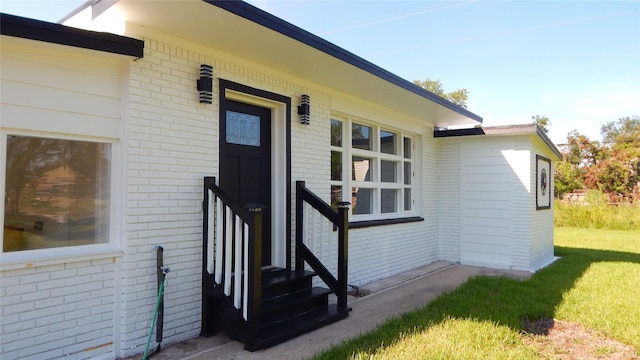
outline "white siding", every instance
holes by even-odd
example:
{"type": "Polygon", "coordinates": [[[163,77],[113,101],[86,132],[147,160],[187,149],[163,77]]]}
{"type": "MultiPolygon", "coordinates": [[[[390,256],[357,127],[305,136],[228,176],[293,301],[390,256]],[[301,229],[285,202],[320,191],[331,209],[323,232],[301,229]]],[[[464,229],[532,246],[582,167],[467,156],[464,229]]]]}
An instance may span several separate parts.
{"type": "Polygon", "coordinates": [[[439,231],[439,259],[448,261],[460,262],[460,243],[461,179],[460,175],[461,171],[460,147],[460,143],[441,142],[440,146],[439,169],[439,176],[437,181],[439,186],[438,193],[439,202],[438,207],[439,231]]]}
{"type": "MultiPolygon", "coordinates": [[[[117,279],[119,272],[119,258],[113,256],[113,250],[107,254],[94,253],[81,256],[82,260],[65,255],[64,249],[50,250],[52,257],[43,262],[34,260],[29,254],[12,253],[3,255],[0,288],[0,331],[1,337],[0,356],[3,360],[18,359],[83,359],[95,357],[114,357],[114,312],[117,301],[117,279]],[[14,259],[8,267],[8,258],[14,259]]],[[[15,133],[55,137],[60,136],[107,139],[116,147],[121,131],[122,59],[84,50],[69,51],[67,47],[55,46],[40,47],[37,42],[16,40],[2,37],[2,70],[0,74],[0,130],[15,133]]],[[[4,159],[0,168],[1,185],[5,179],[4,159]]],[[[119,239],[112,238],[114,248],[119,239]]]]}
{"type": "MultiPolygon", "coordinates": [[[[532,146],[531,161],[532,165],[531,170],[531,180],[533,192],[532,202],[530,205],[531,213],[530,252],[531,256],[529,266],[529,271],[535,271],[548,265],[557,259],[554,254],[554,207],[552,203],[550,208],[536,211],[535,206],[536,168],[536,155],[540,155],[548,158],[552,158],[545,144],[540,141],[533,141],[532,146]]],[[[554,193],[554,165],[553,161],[549,177],[549,191],[552,197],[554,193]]]]}
{"type": "Polygon", "coordinates": [[[45,49],[28,46],[34,42],[14,40],[3,36],[2,53],[2,83],[1,126],[5,128],[24,129],[37,129],[42,132],[69,133],[76,135],[99,136],[107,138],[120,138],[122,74],[122,60],[81,51],[69,52],[63,51],[64,47],[55,47],[45,49]]]}
{"type": "Polygon", "coordinates": [[[511,208],[511,184],[514,176],[513,172],[509,166],[507,158],[510,154],[502,151],[503,147],[493,142],[483,142],[471,140],[461,143],[461,230],[461,245],[460,262],[464,264],[507,268],[511,266],[511,253],[512,249],[511,238],[512,213],[511,208]]]}
{"type": "Polygon", "coordinates": [[[440,157],[442,164],[440,168],[440,239],[441,258],[455,262],[457,254],[460,263],[471,265],[529,271],[534,271],[553,262],[553,209],[536,210],[535,196],[536,178],[536,154],[552,158],[547,146],[533,134],[517,135],[452,137],[440,139],[440,157]],[[460,189],[458,199],[454,194],[456,189],[460,189]]]}

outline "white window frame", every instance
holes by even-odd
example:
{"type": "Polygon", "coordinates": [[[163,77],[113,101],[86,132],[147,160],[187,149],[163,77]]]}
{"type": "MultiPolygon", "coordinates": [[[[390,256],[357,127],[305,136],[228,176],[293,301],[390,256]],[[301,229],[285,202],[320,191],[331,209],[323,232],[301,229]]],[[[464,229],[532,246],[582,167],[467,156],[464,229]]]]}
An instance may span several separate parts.
{"type": "Polygon", "coordinates": [[[395,219],[419,216],[420,210],[416,200],[418,195],[418,188],[417,167],[419,153],[416,149],[419,135],[396,128],[379,124],[359,118],[333,114],[331,120],[342,121],[342,147],[333,146],[330,142],[330,150],[342,153],[342,181],[330,180],[330,186],[342,186],[342,201],[352,202],[352,189],[358,187],[373,189],[372,214],[353,214],[353,208],[349,213],[349,218],[351,222],[361,221],[395,219]],[[353,156],[359,156],[374,159],[372,181],[358,181],[352,180],[351,167],[353,156]],[[371,127],[371,136],[372,150],[365,150],[352,147],[352,127],[354,123],[371,127]],[[381,194],[381,189],[393,189],[399,192],[396,196],[396,212],[382,213],[381,194]],[[391,132],[397,135],[396,154],[389,154],[381,152],[380,145],[380,135],[381,131],[391,132]],[[397,180],[393,183],[381,181],[381,162],[384,160],[392,161],[398,164],[396,171],[397,180]],[[405,186],[404,177],[404,162],[411,162],[411,183],[405,186]],[[404,210],[404,192],[407,188],[411,189],[411,210],[404,210]],[[411,158],[404,158],[404,144],[405,138],[409,138],[411,142],[411,158]]]}
{"type": "Polygon", "coordinates": [[[2,200],[0,204],[0,225],[4,229],[4,225],[7,139],[9,135],[47,138],[104,143],[111,144],[109,228],[108,242],[104,243],[19,251],[3,252],[4,230],[0,240],[0,271],[78,261],[91,260],[98,258],[115,257],[121,257],[123,252],[118,241],[121,227],[120,211],[123,207],[124,201],[122,191],[122,175],[120,171],[122,162],[121,143],[117,139],[113,139],[89,136],[80,136],[47,132],[40,132],[24,130],[0,129],[0,158],[2,162],[0,169],[0,189],[2,189],[2,200]]]}

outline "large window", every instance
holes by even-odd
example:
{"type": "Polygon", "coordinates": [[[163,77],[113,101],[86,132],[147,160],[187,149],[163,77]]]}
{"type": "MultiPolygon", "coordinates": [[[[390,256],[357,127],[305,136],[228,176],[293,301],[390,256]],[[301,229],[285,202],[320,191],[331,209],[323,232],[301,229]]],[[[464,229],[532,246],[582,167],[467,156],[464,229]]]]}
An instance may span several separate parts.
{"type": "Polygon", "coordinates": [[[342,201],[350,201],[352,220],[401,217],[415,212],[414,199],[415,193],[412,188],[414,184],[413,136],[399,131],[348,119],[331,119],[331,198],[332,204],[342,201]]]}
{"type": "Polygon", "coordinates": [[[6,142],[4,208],[3,252],[9,252],[91,244],[108,243],[109,231],[111,144],[85,141],[12,135],[7,135],[6,142]]]}

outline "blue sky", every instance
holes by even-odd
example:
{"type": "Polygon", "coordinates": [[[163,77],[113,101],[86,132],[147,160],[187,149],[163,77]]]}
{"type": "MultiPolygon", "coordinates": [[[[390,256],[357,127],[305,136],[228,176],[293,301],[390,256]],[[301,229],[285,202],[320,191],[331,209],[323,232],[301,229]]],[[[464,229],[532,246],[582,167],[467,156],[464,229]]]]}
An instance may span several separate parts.
{"type": "MultiPolygon", "coordinates": [[[[593,139],[599,139],[600,125],[625,116],[640,115],[640,1],[495,1],[473,0],[447,1],[365,1],[298,0],[294,1],[250,0],[252,4],[326,39],[408,80],[439,79],[449,91],[461,88],[469,89],[468,109],[484,118],[485,125],[495,125],[530,122],[533,115],[544,115],[551,119],[550,136],[555,143],[563,143],[569,131],[575,129],[593,139]]],[[[0,11],[55,22],[80,5],[85,0],[0,0],[0,11]]]]}

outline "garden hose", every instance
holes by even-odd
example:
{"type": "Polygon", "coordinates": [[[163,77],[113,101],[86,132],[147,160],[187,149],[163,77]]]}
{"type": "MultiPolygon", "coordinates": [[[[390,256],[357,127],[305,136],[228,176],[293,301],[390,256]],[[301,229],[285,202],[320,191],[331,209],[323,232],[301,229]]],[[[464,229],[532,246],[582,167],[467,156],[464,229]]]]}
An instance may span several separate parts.
{"type": "Polygon", "coordinates": [[[164,280],[166,275],[171,270],[167,267],[164,267],[161,269],[163,274],[158,293],[154,313],[152,321],[150,328],[146,345],[142,360],[147,360],[148,353],[152,335],[155,324],[157,318],[160,305],[162,297],[164,290],[164,280]]]}

